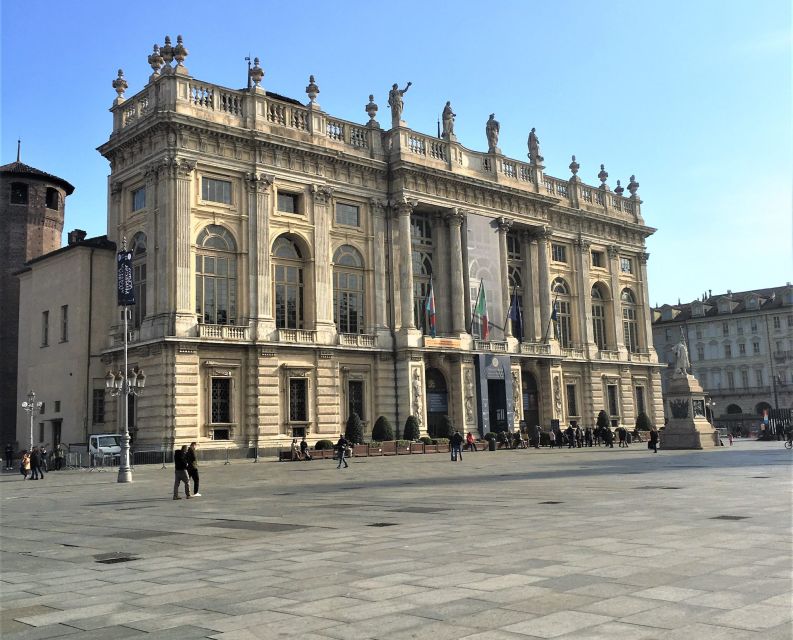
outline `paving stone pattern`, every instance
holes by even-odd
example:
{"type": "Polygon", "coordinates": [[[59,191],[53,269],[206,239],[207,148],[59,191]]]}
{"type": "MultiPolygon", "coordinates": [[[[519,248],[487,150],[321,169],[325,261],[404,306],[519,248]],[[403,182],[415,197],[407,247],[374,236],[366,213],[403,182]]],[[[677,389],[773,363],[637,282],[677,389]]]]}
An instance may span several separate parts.
{"type": "Polygon", "coordinates": [[[648,452],[646,448],[477,452],[454,464],[443,454],[351,460],[350,469],[337,470],[333,461],[212,463],[201,466],[201,498],[172,501],[173,470],[149,466],[137,467],[132,484],[116,484],[114,473],[53,472],[35,483],[10,472],[0,477],[0,516],[0,634],[4,640],[58,638],[239,640],[290,637],[308,640],[421,639],[513,640],[534,638],[635,640],[792,640],[793,594],[791,455],[780,443],[739,442],[714,451],[648,452]]]}

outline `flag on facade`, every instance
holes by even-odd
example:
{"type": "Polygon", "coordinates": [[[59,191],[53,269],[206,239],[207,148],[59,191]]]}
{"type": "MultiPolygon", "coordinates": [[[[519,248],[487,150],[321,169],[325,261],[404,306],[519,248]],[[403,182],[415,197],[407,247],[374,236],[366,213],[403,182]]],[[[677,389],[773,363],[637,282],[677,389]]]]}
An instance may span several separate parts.
{"type": "Polygon", "coordinates": [[[430,282],[429,292],[425,302],[426,324],[429,335],[434,339],[436,336],[436,311],[433,282],[431,277],[430,282]]]}
{"type": "Polygon", "coordinates": [[[517,292],[513,289],[513,294],[508,315],[509,320],[512,322],[512,334],[519,342],[523,342],[523,321],[521,308],[517,296],[517,292]]]}
{"type": "Polygon", "coordinates": [[[486,295],[484,285],[482,280],[480,280],[480,285],[472,318],[472,323],[477,329],[480,339],[487,340],[489,335],[489,321],[488,317],[486,295]]]}

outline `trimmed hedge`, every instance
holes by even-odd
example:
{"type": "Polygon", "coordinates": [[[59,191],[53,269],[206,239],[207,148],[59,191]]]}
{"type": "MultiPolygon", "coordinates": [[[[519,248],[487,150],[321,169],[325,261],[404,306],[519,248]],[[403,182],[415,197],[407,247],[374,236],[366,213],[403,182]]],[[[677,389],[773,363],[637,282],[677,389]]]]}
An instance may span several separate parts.
{"type": "Polygon", "coordinates": [[[315,443],[314,448],[316,450],[324,450],[333,449],[335,445],[332,441],[324,439],[323,440],[319,440],[315,443]]]}
{"type": "Polygon", "coordinates": [[[605,410],[601,410],[598,414],[596,423],[598,427],[605,428],[609,428],[610,426],[608,415],[605,410]]]}
{"type": "Polygon", "coordinates": [[[358,444],[363,442],[363,425],[360,418],[354,411],[348,419],[346,425],[345,436],[351,445],[358,444]]]}
{"type": "Polygon", "coordinates": [[[384,415],[377,418],[372,430],[372,439],[379,441],[389,441],[394,439],[394,430],[389,420],[384,415]]]}
{"type": "Polygon", "coordinates": [[[418,439],[425,444],[434,444],[433,439],[427,436],[422,436],[422,437],[418,439]]]}
{"type": "Polygon", "coordinates": [[[420,435],[420,427],[418,421],[415,416],[411,415],[407,418],[403,431],[403,439],[409,441],[414,441],[418,439],[420,435]]]}
{"type": "Polygon", "coordinates": [[[638,430],[647,431],[651,429],[652,425],[649,416],[645,412],[641,412],[637,417],[636,422],[636,429],[638,430]]]}

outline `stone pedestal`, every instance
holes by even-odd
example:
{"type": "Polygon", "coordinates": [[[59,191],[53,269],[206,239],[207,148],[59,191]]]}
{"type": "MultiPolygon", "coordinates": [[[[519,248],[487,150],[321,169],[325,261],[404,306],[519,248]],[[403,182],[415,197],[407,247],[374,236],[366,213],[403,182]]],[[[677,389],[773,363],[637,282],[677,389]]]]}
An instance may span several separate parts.
{"type": "Polygon", "coordinates": [[[705,395],[698,381],[693,375],[676,373],[671,379],[666,397],[667,409],[667,415],[671,416],[666,426],[660,433],[660,447],[665,450],[680,449],[702,449],[718,446],[718,434],[706,418],[705,409],[705,395]]]}

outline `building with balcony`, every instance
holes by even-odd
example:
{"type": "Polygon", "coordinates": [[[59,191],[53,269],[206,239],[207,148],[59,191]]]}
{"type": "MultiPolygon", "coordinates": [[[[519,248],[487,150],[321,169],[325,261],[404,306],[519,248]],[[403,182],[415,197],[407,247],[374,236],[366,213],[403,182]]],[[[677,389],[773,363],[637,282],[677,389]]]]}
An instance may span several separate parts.
{"type": "MultiPolygon", "coordinates": [[[[793,286],[788,283],[784,286],[740,292],[728,291],[724,294],[707,293],[690,303],[673,305],[666,304],[653,309],[653,341],[661,361],[673,362],[671,347],[684,337],[688,346],[692,370],[711,399],[707,414],[715,416],[717,426],[735,429],[740,426],[745,432],[758,430],[765,411],[773,409],[788,409],[793,407],[793,286]]],[[[664,388],[668,381],[664,375],[664,388]]]]}
{"type": "MultiPolygon", "coordinates": [[[[305,434],[310,440],[336,437],[353,411],[363,419],[367,430],[383,414],[400,430],[411,413],[430,434],[446,414],[460,430],[478,432],[558,421],[591,424],[603,408],[614,422],[632,426],[642,410],[656,422],[662,418],[661,379],[652,341],[645,240],[655,230],[644,224],[636,179],[611,189],[602,165],[597,187],[583,183],[574,157],[566,179],[547,176],[536,143],[528,163],[504,157],[491,139],[489,152],[469,150],[457,142],[451,125],[442,139],[413,131],[396,112],[390,129],[381,128],[371,95],[363,124],[337,119],[319,107],[317,83],[310,77],[305,103],[264,89],[257,59],[246,90],[229,89],[192,77],[184,63],[187,53],[181,41],[173,48],[168,41],[148,58],[153,70],[147,85],[128,98],[122,73],[117,77],[111,136],[98,150],[110,163],[108,237],[119,245],[126,239],[134,254],[135,304],[129,363],[146,371],[148,384],[134,406],[136,446],[160,446],[200,439],[204,445],[271,446],[305,434]]],[[[110,328],[102,358],[107,369],[119,368],[121,334],[117,320],[110,328]]],[[[104,420],[118,420],[117,406],[109,398],[104,420]]],[[[104,372],[95,375],[89,394],[104,388],[104,372]]]]}

